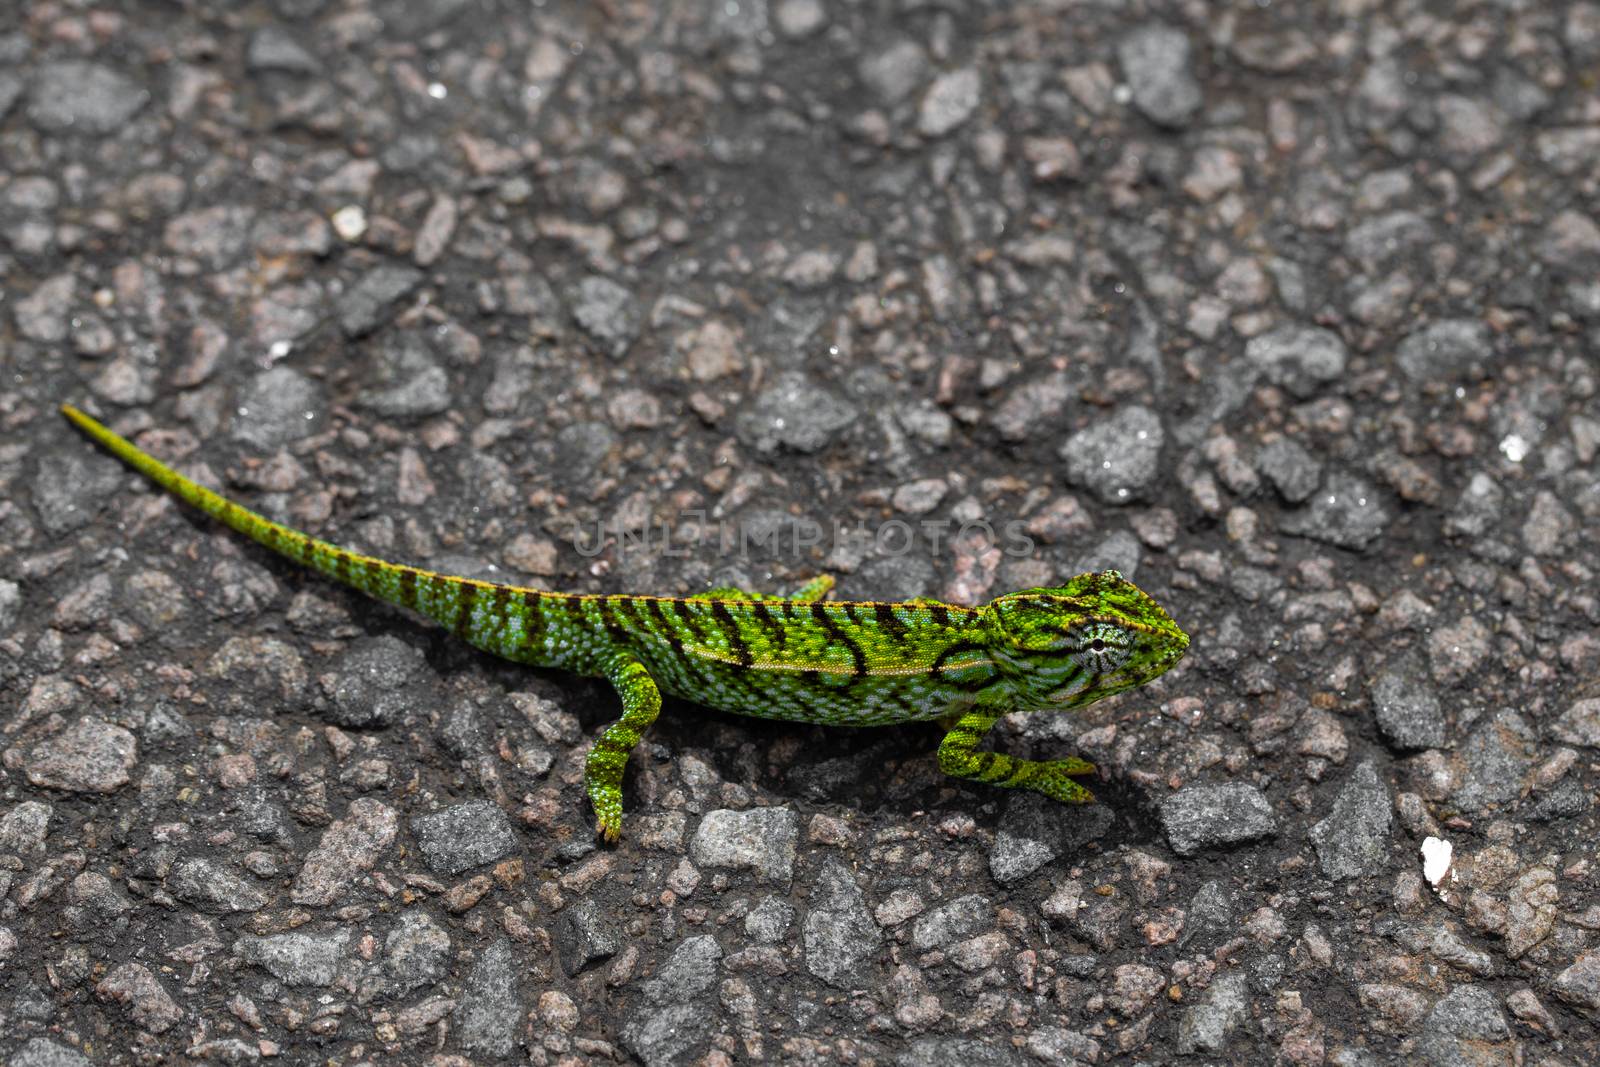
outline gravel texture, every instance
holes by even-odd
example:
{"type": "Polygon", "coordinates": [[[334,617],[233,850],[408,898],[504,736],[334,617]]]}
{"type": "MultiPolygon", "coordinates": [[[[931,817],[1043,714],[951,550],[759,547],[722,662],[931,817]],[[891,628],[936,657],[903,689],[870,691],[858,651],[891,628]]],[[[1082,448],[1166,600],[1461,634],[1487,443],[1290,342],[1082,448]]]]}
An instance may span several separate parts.
{"type": "Polygon", "coordinates": [[[1517,1064],[1570,1067],[1600,1060],[1600,167],[1600,3],[981,3],[274,0],[256,4],[11,4],[0,35],[0,1063],[15,1067],[224,1063],[590,1064],[1517,1064]],[[1094,759],[1097,805],[1072,808],[939,775],[932,726],[849,732],[736,718],[670,702],[629,765],[624,840],[598,846],[580,780],[584,752],[617,709],[605,685],[498,663],[405,614],[363,601],[182,510],[72,433],[53,410],[67,399],[260,512],[364,552],[471,576],[587,592],[686,593],[729,582],[779,592],[829,569],[847,598],[933,596],[968,603],[1108,565],[1136,577],[1193,635],[1188,659],[1157,683],[1074,714],[1002,722],[991,744],[1019,755],[1094,759]],[[1454,866],[1431,886],[1418,851],[1428,836],[1450,842],[1454,866]]]}

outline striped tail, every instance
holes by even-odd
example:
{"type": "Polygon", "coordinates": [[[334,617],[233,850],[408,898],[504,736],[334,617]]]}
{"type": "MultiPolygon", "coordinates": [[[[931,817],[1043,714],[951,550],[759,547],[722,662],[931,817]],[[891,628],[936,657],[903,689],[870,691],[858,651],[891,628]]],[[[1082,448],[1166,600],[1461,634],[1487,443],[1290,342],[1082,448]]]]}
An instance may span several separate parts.
{"type": "MultiPolygon", "coordinates": [[[[377,598],[417,611],[475,643],[483,612],[474,612],[474,604],[491,604],[494,598],[480,594],[509,588],[448,575],[444,575],[357,554],[265,518],[196,483],[140,449],[77,408],[63,404],[61,414],[115,456],[185,502],[283,556],[377,598]]],[[[530,590],[516,590],[531,598],[547,595],[530,590]]]]}

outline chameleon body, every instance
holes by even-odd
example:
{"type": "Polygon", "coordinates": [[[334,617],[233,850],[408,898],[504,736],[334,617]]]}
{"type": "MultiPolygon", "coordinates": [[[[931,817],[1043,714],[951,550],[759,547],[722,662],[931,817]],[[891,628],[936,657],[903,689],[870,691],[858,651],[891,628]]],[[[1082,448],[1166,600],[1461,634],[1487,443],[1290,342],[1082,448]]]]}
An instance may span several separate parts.
{"type": "Polygon", "coordinates": [[[74,407],[62,406],[63,415],[117,457],[184,501],[261,544],[299,563],[382,600],[419,612],[478,648],[518,662],[607,678],[620,695],[623,715],[600,735],[587,757],[585,781],[601,835],[614,842],[622,826],[622,777],[629,754],[658,713],[663,693],[719,710],[761,717],[840,726],[869,726],[941,719],[948,727],[938,750],[939,765],[950,776],[1030,789],[1067,803],[1086,803],[1094,798],[1075,778],[1095,772],[1092,764],[1074,758],[1042,763],[975,748],[998,717],[1013,711],[1067,710],[1145,683],[1177,663],[1189,639],[1157,603],[1114,571],[1078,575],[1062,587],[1023,590],[973,608],[922,600],[903,602],[827,602],[833,579],[820,576],[787,598],[722,588],[691,597],[567,594],[459,578],[367,557],[317,539],[253,513],[178,473],[74,407]]]}

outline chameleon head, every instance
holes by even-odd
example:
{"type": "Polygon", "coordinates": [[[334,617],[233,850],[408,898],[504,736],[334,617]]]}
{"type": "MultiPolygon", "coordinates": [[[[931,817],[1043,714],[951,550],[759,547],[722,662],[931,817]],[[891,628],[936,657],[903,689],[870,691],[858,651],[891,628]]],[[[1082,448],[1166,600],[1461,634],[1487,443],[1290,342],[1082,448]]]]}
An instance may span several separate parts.
{"type": "Polygon", "coordinates": [[[1189,638],[1159,604],[1114,570],[1079,575],[1060,588],[1036,588],[1002,596],[988,605],[999,635],[997,659],[1016,691],[1019,710],[1044,710],[1077,707],[1147,682],[1176,664],[1188,650],[1189,638]]]}

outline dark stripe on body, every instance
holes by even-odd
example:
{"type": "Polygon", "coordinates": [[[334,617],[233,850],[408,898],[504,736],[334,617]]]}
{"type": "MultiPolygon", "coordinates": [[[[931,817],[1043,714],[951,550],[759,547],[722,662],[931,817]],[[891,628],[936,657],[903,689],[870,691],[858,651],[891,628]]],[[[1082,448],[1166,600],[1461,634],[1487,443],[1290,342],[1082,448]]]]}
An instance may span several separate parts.
{"type": "Polygon", "coordinates": [[[811,603],[811,616],[834,638],[846,646],[850,651],[853,662],[853,677],[858,679],[866,675],[867,669],[865,653],[858,641],[842,630],[832,618],[825,605],[821,601],[811,603]]]}
{"type": "Polygon", "coordinates": [[[731,653],[735,656],[741,667],[749,667],[753,662],[753,657],[750,649],[726,604],[719,600],[713,600],[711,604],[712,613],[717,622],[721,625],[731,653]]]}

